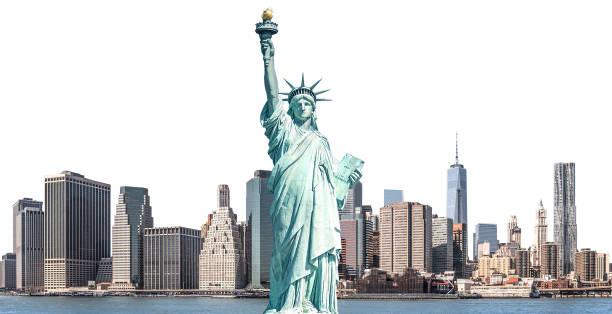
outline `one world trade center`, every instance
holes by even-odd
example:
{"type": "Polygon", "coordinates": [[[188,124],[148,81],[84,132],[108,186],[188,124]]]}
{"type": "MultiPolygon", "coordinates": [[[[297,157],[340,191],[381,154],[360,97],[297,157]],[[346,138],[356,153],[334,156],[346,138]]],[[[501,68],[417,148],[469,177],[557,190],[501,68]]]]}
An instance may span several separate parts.
{"type": "Polygon", "coordinates": [[[466,170],[463,165],[459,163],[458,156],[458,142],[456,139],[456,157],[455,162],[447,171],[447,217],[452,218],[454,224],[463,223],[467,226],[467,187],[466,170]]]}

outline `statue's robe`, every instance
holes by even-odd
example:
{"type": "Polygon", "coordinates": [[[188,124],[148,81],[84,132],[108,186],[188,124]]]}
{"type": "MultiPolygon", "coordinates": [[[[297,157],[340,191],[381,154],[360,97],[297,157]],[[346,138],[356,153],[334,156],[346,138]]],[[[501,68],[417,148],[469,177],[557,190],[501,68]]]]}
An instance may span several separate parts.
{"type": "Polygon", "coordinates": [[[274,237],[274,248],[270,268],[270,300],[266,313],[299,313],[306,310],[325,313],[337,313],[336,287],[338,282],[338,255],[341,248],[340,230],[333,175],[333,159],[327,139],[318,130],[304,130],[297,126],[281,106],[269,116],[265,105],[261,115],[261,123],[266,129],[265,133],[269,140],[269,155],[273,161],[274,167],[268,182],[268,190],[275,194],[270,210],[274,237]]]}

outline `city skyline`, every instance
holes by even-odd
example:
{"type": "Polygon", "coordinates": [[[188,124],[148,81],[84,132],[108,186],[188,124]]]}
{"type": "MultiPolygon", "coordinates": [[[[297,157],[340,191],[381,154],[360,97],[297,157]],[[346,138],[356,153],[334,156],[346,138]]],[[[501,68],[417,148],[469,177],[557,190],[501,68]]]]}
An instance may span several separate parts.
{"type": "MultiPolygon", "coordinates": [[[[605,143],[612,130],[602,111],[612,100],[606,91],[610,81],[612,46],[601,40],[611,26],[605,11],[548,2],[512,6],[501,15],[480,16],[477,4],[463,5],[448,3],[448,12],[430,3],[400,7],[385,4],[377,8],[388,17],[377,21],[382,32],[364,28],[372,6],[355,6],[348,15],[342,5],[316,2],[304,7],[272,2],[281,26],[276,47],[297,59],[278,59],[279,74],[292,80],[305,70],[308,78],[324,76],[335,102],[319,106],[319,127],[334,144],[332,151],[338,160],[347,151],[366,161],[363,180],[363,201],[377,213],[383,204],[384,188],[403,189],[404,200],[432,205],[432,213],[445,217],[446,169],[453,162],[455,130],[461,134],[461,161],[470,170],[469,240],[476,223],[497,223],[499,240],[509,214],[518,216],[524,246],[533,244],[534,208],[542,198],[550,229],[553,225],[553,163],[575,162],[578,248],[588,247],[599,252],[612,252],[612,247],[596,235],[612,216],[607,209],[605,180],[612,172],[604,166],[611,149],[605,143]],[[288,34],[315,34],[331,51],[303,45],[288,34]],[[366,46],[344,28],[363,30],[360,36],[373,36],[383,49],[366,46]],[[577,125],[573,128],[557,128],[561,122],[577,125]],[[415,154],[408,148],[421,148],[427,154],[415,154]],[[319,16],[317,23],[308,23],[308,16],[319,16]],[[363,73],[349,76],[357,66],[363,73]],[[512,191],[512,202],[506,202],[508,191],[512,191]],[[346,27],[337,29],[338,18],[346,27]],[[349,119],[337,118],[348,111],[349,119]],[[568,13],[577,18],[568,23],[568,13]],[[558,14],[547,14],[552,7],[558,14]],[[364,84],[370,88],[354,90],[364,84]],[[353,132],[345,132],[357,123],[353,132]]],[[[258,43],[251,32],[262,6],[251,2],[238,10],[222,3],[213,9],[231,14],[203,17],[210,7],[168,8],[161,4],[150,5],[151,15],[138,15],[143,6],[132,3],[121,9],[109,6],[87,15],[77,9],[43,4],[45,14],[29,11],[19,3],[0,22],[0,29],[17,29],[0,35],[3,43],[15,48],[0,51],[2,93],[3,117],[1,146],[7,151],[32,149],[41,153],[8,155],[0,170],[8,179],[0,183],[0,202],[7,212],[15,201],[25,197],[44,200],[43,176],[69,169],[111,184],[111,209],[115,208],[120,185],[145,186],[154,198],[155,216],[162,226],[178,225],[197,229],[215,208],[215,186],[229,183],[235,197],[234,206],[239,220],[245,220],[245,184],[257,168],[271,170],[257,116],[264,99],[257,53],[258,43]],[[73,148],[60,155],[49,154],[63,138],[73,148]],[[49,127],[57,127],[60,134],[51,142],[43,136],[49,127]],[[161,23],[153,16],[166,16],[167,11],[178,23],[161,23]],[[176,195],[192,195],[200,199],[196,207],[188,199],[177,199],[176,195]],[[243,69],[244,75],[229,75],[228,64],[243,69]],[[249,144],[243,152],[234,147],[237,142],[249,144]],[[73,43],[73,35],[83,39],[83,43],[73,43]],[[209,154],[212,147],[224,153],[209,154]],[[218,32],[219,25],[228,26],[224,32],[218,32]],[[245,89],[236,96],[236,85],[245,89]],[[210,49],[221,41],[224,47],[210,49]],[[202,61],[214,57],[214,64],[202,61]]],[[[12,251],[8,231],[0,242],[2,252],[12,251]]],[[[11,221],[3,218],[0,229],[11,230],[11,221]]],[[[552,241],[552,228],[546,241],[552,241]]]]}

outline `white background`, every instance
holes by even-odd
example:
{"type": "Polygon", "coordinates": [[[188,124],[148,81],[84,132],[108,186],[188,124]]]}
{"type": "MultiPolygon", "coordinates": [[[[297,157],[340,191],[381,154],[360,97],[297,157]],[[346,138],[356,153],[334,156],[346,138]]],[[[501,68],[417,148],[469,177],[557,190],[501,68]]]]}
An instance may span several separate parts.
{"type": "Polygon", "coordinates": [[[149,187],[156,226],[177,225],[198,228],[216,205],[216,186],[223,183],[230,185],[233,207],[242,221],[245,216],[245,184],[257,169],[271,169],[267,143],[258,119],[265,97],[261,54],[254,26],[264,8],[273,7],[280,31],[275,37],[277,74],[295,82],[304,71],[307,84],[324,77],[318,88],[333,88],[325,96],[335,100],[317,105],[319,129],[327,136],[337,159],[348,152],[364,160],[364,203],[381,208],[384,188],[404,189],[405,199],[432,205],[435,213],[445,216],[447,167],[454,162],[455,131],[459,131],[460,159],[468,172],[468,211],[470,242],[475,223],[497,223],[499,241],[507,241],[506,225],[511,214],[517,215],[524,246],[532,243],[535,212],[540,198],[548,211],[550,241],[553,236],[553,162],[576,162],[578,248],[589,247],[601,252],[612,252],[608,234],[611,219],[610,182],[612,175],[609,112],[612,96],[612,3],[608,1],[458,1],[374,2],[282,1],[4,1],[0,3],[0,209],[0,255],[12,250],[12,204],[21,197],[44,198],[43,177],[68,169],[112,185],[113,216],[120,185],[149,187]]]}

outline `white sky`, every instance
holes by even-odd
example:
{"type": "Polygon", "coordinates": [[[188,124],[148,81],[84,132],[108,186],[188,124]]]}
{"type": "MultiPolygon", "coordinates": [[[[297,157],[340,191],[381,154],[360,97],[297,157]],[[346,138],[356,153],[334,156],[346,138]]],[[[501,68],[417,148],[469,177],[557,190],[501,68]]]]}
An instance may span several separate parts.
{"type": "Polygon", "coordinates": [[[120,185],[149,187],[156,226],[180,225],[197,229],[216,205],[216,187],[223,182],[230,185],[233,206],[242,221],[245,215],[245,185],[255,170],[273,167],[266,153],[267,141],[258,119],[265,97],[259,40],[253,29],[264,7],[273,7],[280,31],[275,37],[277,75],[297,82],[303,70],[308,84],[323,76],[320,88],[333,88],[326,96],[334,100],[317,106],[319,128],[328,138],[337,159],[348,152],[364,160],[364,203],[381,208],[384,188],[404,189],[405,199],[432,205],[435,213],[445,216],[446,170],[454,159],[455,130],[460,135],[460,161],[468,170],[468,212],[470,239],[476,223],[498,223],[498,238],[505,243],[508,216],[517,214],[524,244],[532,244],[536,205],[542,198],[549,216],[549,240],[553,238],[553,162],[568,161],[576,162],[578,246],[612,253],[612,246],[605,235],[612,217],[609,188],[612,127],[610,121],[612,74],[612,1],[424,1],[400,2],[263,1],[1,1],[0,6],[0,146],[2,150],[0,190],[0,255],[12,250],[11,206],[19,197],[43,199],[43,176],[69,170],[112,185],[113,216],[120,185]]]}

